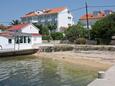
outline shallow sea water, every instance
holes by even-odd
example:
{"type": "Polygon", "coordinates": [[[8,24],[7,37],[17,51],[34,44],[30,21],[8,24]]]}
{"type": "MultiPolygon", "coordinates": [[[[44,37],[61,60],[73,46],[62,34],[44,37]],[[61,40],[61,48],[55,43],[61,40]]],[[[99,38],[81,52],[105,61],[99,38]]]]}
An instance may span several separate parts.
{"type": "Polygon", "coordinates": [[[34,56],[16,56],[18,57],[0,58],[0,86],[87,86],[88,82],[89,83],[96,78],[97,71],[94,71],[89,68],[88,70],[85,66],[83,66],[70,64],[62,62],[56,60],[48,59],[41,59],[34,56]]]}

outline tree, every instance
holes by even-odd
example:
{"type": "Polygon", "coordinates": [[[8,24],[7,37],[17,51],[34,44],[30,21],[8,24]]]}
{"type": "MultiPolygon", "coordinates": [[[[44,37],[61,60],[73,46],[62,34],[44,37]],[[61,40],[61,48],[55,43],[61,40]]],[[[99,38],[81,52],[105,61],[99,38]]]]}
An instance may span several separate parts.
{"type": "Polygon", "coordinates": [[[87,28],[84,28],[82,23],[78,22],[77,27],[76,26],[79,36],[79,38],[88,38],[88,37],[89,33],[88,35],[89,31],[87,28]]]}
{"type": "Polygon", "coordinates": [[[48,24],[47,26],[51,32],[55,31],[57,27],[57,25],[55,24],[48,24]]]}
{"type": "Polygon", "coordinates": [[[63,33],[59,32],[52,32],[51,35],[52,39],[55,40],[61,40],[63,37],[63,33]]]}
{"type": "Polygon", "coordinates": [[[97,41],[97,44],[109,44],[111,40],[113,35],[115,35],[115,14],[110,14],[112,15],[109,15],[106,17],[96,22],[92,27],[91,34],[91,38],[97,41]]]}
{"type": "Polygon", "coordinates": [[[51,38],[49,32],[49,27],[48,29],[47,25],[37,24],[33,24],[39,29],[39,33],[42,34],[42,39],[44,40],[48,40],[49,42],[51,38]]]}
{"type": "Polygon", "coordinates": [[[45,35],[49,35],[49,31],[48,27],[44,25],[43,27],[42,25],[41,34],[45,35]]]}
{"type": "Polygon", "coordinates": [[[12,20],[11,25],[17,25],[22,23],[18,20],[12,20]]]}
{"type": "Polygon", "coordinates": [[[33,24],[39,29],[39,33],[42,34],[42,30],[43,26],[42,24],[33,24]]]}
{"type": "Polygon", "coordinates": [[[65,35],[67,39],[71,42],[73,42],[79,38],[87,38],[88,34],[87,32],[88,30],[82,26],[83,25],[79,23],[76,25],[71,26],[65,31],[65,35]]]}

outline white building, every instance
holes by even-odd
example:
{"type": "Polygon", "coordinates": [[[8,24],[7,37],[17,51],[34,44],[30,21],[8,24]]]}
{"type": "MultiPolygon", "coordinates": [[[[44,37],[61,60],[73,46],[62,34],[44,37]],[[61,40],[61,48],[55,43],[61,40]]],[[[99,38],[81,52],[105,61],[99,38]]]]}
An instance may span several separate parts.
{"type": "Polygon", "coordinates": [[[27,13],[27,14],[22,17],[21,18],[22,22],[25,23],[35,23],[45,25],[49,24],[53,24],[57,25],[57,27],[56,31],[59,32],[64,30],[61,28],[66,28],[74,24],[73,20],[73,16],[72,15],[68,9],[64,7],[58,7],[60,8],[55,8],[49,9],[39,10],[27,13]]]}
{"type": "Polygon", "coordinates": [[[22,24],[11,26],[8,30],[8,31],[0,33],[0,49],[4,49],[2,50],[7,49],[13,50],[28,49],[32,49],[32,46],[35,44],[41,44],[42,42],[42,37],[39,33],[39,29],[32,25],[33,24],[29,24],[25,23],[27,24],[22,24]]]}

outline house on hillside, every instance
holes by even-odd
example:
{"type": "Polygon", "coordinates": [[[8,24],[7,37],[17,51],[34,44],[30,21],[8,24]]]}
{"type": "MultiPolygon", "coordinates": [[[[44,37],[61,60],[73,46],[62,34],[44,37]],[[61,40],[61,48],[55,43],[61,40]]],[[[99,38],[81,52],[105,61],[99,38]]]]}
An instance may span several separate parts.
{"type": "Polygon", "coordinates": [[[83,23],[84,27],[87,27],[87,20],[88,18],[89,26],[90,30],[91,28],[91,26],[95,24],[95,22],[107,16],[108,15],[113,13],[113,11],[111,10],[104,10],[102,11],[94,11],[93,13],[89,13],[82,16],[81,16],[79,20],[81,23],[82,25],[83,23]]]}
{"type": "Polygon", "coordinates": [[[26,24],[22,24],[10,26],[6,32],[1,32],[0,35],[0,48],[3,49],[12,49],[10,50],[14,49],[12,50],[28,49],[32,49],[32,46],[35,44],[41,44],[42,42],[42,37],[39,33],[39,29],[35,27],[35,26],[31,24],[25,23],[26,24]]]}
{"type": "Polygon", "coordinates": [[[65,7],[61,7],[57,8],[48,9],[33,11],[28,13],[21,17],[21,21],[24,23],[35,23],[41,25],[39,24],[45,25],[49,24],[54,25],[58,26],[57,27],[56,31],[59,32],[63,31],[63,28],[66,28],[74,24],[73,19],[73,17],[70,11],[65,7]]]}

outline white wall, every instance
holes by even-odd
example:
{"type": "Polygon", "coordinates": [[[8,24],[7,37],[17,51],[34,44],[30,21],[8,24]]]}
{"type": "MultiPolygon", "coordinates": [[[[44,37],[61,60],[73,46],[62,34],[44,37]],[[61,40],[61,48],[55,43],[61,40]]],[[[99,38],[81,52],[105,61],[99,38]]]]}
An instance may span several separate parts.
{"type": "MultiPolygon", "coordinates": [[[[13,49],[15,47],[13,45],[8,43],[8,39],[5,37],[0,36],[0,46],[1,46],[2,46],[2,48],[3,49],[13,49]]],[[[12,40],[12,43],[14,43],[14,40],[12,40]]],[[[0,49],[1,49],[1,47],[0,47],[0,49]]]]}
{"type": "Polygon", "coordinates": [[[32,44],[30,43],[31,44],[25,43],[21,43],[19,44],[15,44],[15,50],[19,50],[28,49],[32,49],[32,44]]]}
{"type": "Polygon", "coordinates": [[[68,27],[68,23],[69,24],[73,25],[74,24],[73,20],[73,15],[72,17],[71,13],[68,13],[68,9],[66,9],[58,14],[58,19],[57,17],[58,21],[58,30],[56,31],[60,31],[60,27],[68,27]],[[68,19],[68,17],[71,17],[72,19],[68,19]]]}
{"type": "Polygon", "coordinates": [[[42,36],[33,36],[32,39],[32,45],[37,44],[41,44],[42,42],[42,36]]]}
{"type": "MultiPolygon", "coordinates": [[[[3,50],[4,50],[8,49],[6,50],[15,50],[28,49],[32,49],[32,43],[28,43],[30,44],[26,43],[14,44],[14,39],[12,39],[12,43],[10,45],[8,42],[8,38],[0,36],[0,47],[1,45],[3,50]]],[[[1,46],[0,49],[1,51],[1,46]]]]}
{"type": "Polygon", "coordinates": [[[22,33],[35,33],[39,34],[39,29],[38,29],[32,25],[30,23],[29,25],[23,28],[22,29],[22,33]]]}

